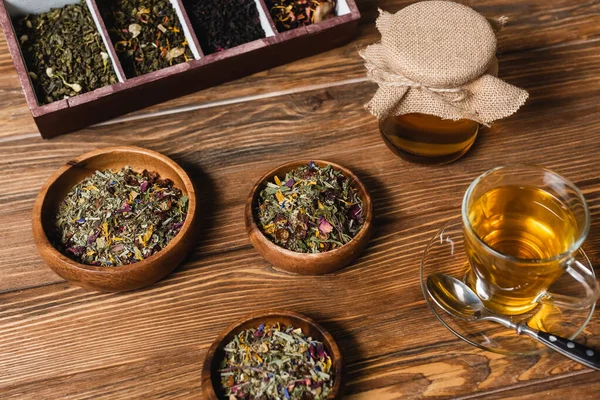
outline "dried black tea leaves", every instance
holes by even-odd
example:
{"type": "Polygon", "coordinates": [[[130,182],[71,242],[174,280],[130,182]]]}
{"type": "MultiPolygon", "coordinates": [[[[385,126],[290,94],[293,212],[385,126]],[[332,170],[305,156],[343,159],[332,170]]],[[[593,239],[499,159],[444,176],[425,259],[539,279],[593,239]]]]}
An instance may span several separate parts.
{"type": "Polygon", "coordinates": [[[291,251],[306,253],[320,253],[338,248],[352,240],[364,225],[363,203],[351,181],[340,172],[329,165],[321,167],[312,162],[309,164],[300,166],[289,172],[281,179],[275,176],[259,194],[257,207],[255,211],[261,231],[274,243],[291,251]]]}
{"type": "Polygon", "coordinates": [[[163,179],[155,172],[144,171],[140,173],[126,167],[122,169],[98,171],[73,187],[59,205],[54,222],[55,230],[52,239],[53,243],[61,252],[74,260],[84,264],[102,266],[119,266],[140,261],[162,250],[179,233],[186,219],[188,207],[188,199],[174,184],[170,179],[163,179]]]}
{"type": "Polygon", "coordinates": [[[256,328],[251,328],[238,333],[224,348],[225,358],[221,363],[221,383],[225,398],[232,400],[252,399],[323,400],[329,396],[334,383],[334,371],[332,367],[332,359],[323,343],[307,336],[301,328],[277,324],[262,324],[256,328]]]}
{"type": "Polygon", "coordinates": [[[254,0],[224,0],[220,1],[210,0],[184,0],[184,3],[201,46],[205,54],[209,54],[227,49],[265,37],[265,33],[261,25],[258,11],[254,0]]]}
{"type": "Polygon", "coordinates": [[[283,32],[292,29],[317,23],[335,16],[335,8],[336,4],[335,0],[266,0],[266,3],[278,31],[283,32]]]}
{"type": "Polygon", "coordinates": [[[100,34],[97,30],[87,5],[83,2],[54,9],[38,15],[30,15],[17,19],[13,23],[37,98],[40,104],[46,104],[100,88],[117,82],[117,78],[100,34]]]}
{"type": "Polygon", "coordinates": [[[193,59],[193,55],[190,49],[176,12],[169,0],[98,0],[97,4],[125,73],[127,77],[134,77],[155,71],[193,59]]]}

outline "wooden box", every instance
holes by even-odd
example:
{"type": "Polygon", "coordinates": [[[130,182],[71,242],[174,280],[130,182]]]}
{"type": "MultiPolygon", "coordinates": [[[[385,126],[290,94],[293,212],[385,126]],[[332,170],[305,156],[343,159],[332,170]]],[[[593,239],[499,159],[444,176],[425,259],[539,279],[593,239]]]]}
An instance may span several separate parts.
{"type": "Polygon", "coordinates": [[[0,0],[0,20],[16,70],[28,104],[42,137],[47,138],[72,131],[164,101],[200,90],[337,47],[350,41],[357,30],[360,14],[353,0],[337,0],[336,16],[319,23],[279,33],[274,24],[264,0],[255,0],[266,37],[235,47],[207,55],[203,52],[181,0],[170,0],[176,11],[193,54],[193,60],[129,79],[124,73],[95,0],[86,0],[120,82],[48,104],[39,104],[11,20],[26,14],[38,14],[79,0],[0,0]]]}

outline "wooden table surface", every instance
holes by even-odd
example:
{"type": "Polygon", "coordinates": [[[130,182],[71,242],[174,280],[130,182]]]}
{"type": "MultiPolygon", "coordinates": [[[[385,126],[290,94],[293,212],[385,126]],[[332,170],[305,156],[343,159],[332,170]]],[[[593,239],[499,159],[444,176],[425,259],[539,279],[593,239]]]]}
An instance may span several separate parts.
{"type": "MultiPolygon", "coordinates": [[[[200,373],[203,358],[214,338],[231,322],[248,313],[265,308],[284,308],[307,314],[322,323],[337,340],[347,362],[346,399],[447,398],[600,398],[600,375],[555,354],[521,357],[502,356],[469,346],[444,328],[427,308],[419,286],[419,261],[427,241],[442,224],[459,214],[461,197],[470,182],[483,171],[505,163],[528,162],[546,165],[574,181],[587,198],[592,214],[591,232],[584,248],[595,266],[600,262],[600,0],[501,0],[463,1],[488,16],[508,15],[510,23],[499,35],[500,77],[530,92],[530,99],[518,113],[481,132],[474,147],[462,160],[446,166],[428,167],[410,164],[392,155],[379,137],[377,121],[361,107],[376,89],[364,79],[364,70],[356,48],[379,39],[373,23],[378,7],[394,12],[411,1],[358,1],[363,17],[356,41],[341,48],[172,101],[90,128],[50,140],[41,140],[27,108],[4,39],[0,46],[0,399],[68,399],[201,398],[200,373]],[[135,145],[159,151],[173,158],[191,174],[201,196],[202,235],[191,257],[168,278],[144,290],[119,294],[94,294],[67,283],[46,267],[36,252],[31,231],[31,208],[44,181],[70,158],[91,150],[112,145],[135,145]],[[292,159],[319,157],[348,166],[365,182],[375,201],[375,233],[366,252],[351,266],[331,276],[299,277],[274,271],[251,247],[243,222],[243,207],[253,183],[270,168],[292,159]]],[[[596,312],[584,333],[589,343],[600,347],[600,318],[596,312]]]]}

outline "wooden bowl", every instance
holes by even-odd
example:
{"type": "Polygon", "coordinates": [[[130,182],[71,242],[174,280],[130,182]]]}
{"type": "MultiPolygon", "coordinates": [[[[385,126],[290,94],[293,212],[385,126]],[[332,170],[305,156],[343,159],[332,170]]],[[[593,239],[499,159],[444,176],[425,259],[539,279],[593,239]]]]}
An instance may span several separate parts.
{"type": "Polygon", "coordinates": [[[238,333],[246,329],[258,327],[262,323],[269,324],[278,322],[283,325],[290,325],[302,329],[304,334],[323,343],[331,358],[332,364],[334,384],[327,400],[341,398],[343,387],[343,363],[340,351],[332,336],[322,327],[310,318],[295,312],[276,310],[268,310],[253,313],[239,320],[228,327],[215,341],[210,348],[205,358],[202,371],[201,378],[203,397],[209,400],[216,400],[225,398],[222,393],[219,370],[221,362],[225,356],[223,349],[238,333]]]}
{"type": "Polygon", "coordinates": [[[49,267],[64,279],[87,289],[109,292],[117,292],[138,289],[149,285],[163,278],[175,269],[191,251],[195,243],[196,233],[196,197],[193,184],[184,170],[171,159],[159,153],[142,148],[121,146],[101,149],[87,153],[68,162],[51,176],[42,188],[34,204],[32,219],[33,236],[40,254],[49,267]],[[158,172],[162,178],[169,178],[189,198],[188,215],[180,231],[164,249],[141,261],[128,265],[109,267],[86,265],[77,262],[60,253],[49,241],[48,235],[51,231],[57,207],[72,187],[98,170],[121,168],[128,166],[137,171],[147,170],[158,172]]]}
{"type": "Polygon", "coordinates": [[[319,160],[311,160],[320,167],[330,165],[335,169],[342,172],[347,178],[353,181],[353,185],[357,190],[359,195],[363,202],[364,224],[360,231],[351,241],[336,249],[320,253],[302,253],[288,250],[272,242],[261,230],[258,225],[258,221],[254,212],[257,206],[259,194],[266,186],[267,182],[272,181],[275,175],[284,176],[288,172],[301,165],[309,164],[310,160],[300,160],[284,164],[272,170],[263,176],[253,188],[247,201],[245,209],[245,224],[251,242],[254,247],[275,269],[303,275],[317,275],[331,273],[348,265],[357,258],[367,245],[371,234],[373,214],[371,198],[361,181],[349,170],[335,163],[319,160]]]}

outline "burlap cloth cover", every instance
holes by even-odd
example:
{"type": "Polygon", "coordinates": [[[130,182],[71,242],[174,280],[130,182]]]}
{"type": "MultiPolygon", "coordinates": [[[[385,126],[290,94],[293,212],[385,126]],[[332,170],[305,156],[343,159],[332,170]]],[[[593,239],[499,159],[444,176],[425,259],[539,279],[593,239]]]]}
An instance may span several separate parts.
{"type": "Polygon", "coordinates": [[[394,14],[381,11],[376,25],[381,34],[381,41],[360,51],[360,55],[365,59],[368,80],[378,84],[379,88],[373,98],[365,106],[371,113],[381,119],[388,116],[415,113],[431,114],[446,119],[470,119],[487,126],[493,121],[513,114],[527,100],[528,92],[507,83],[497,77],[496,42],[495,30],[499,29],[505,20],[489,21],[471,8],[449,1],[424,1],[409,6],[394,14]]]}

